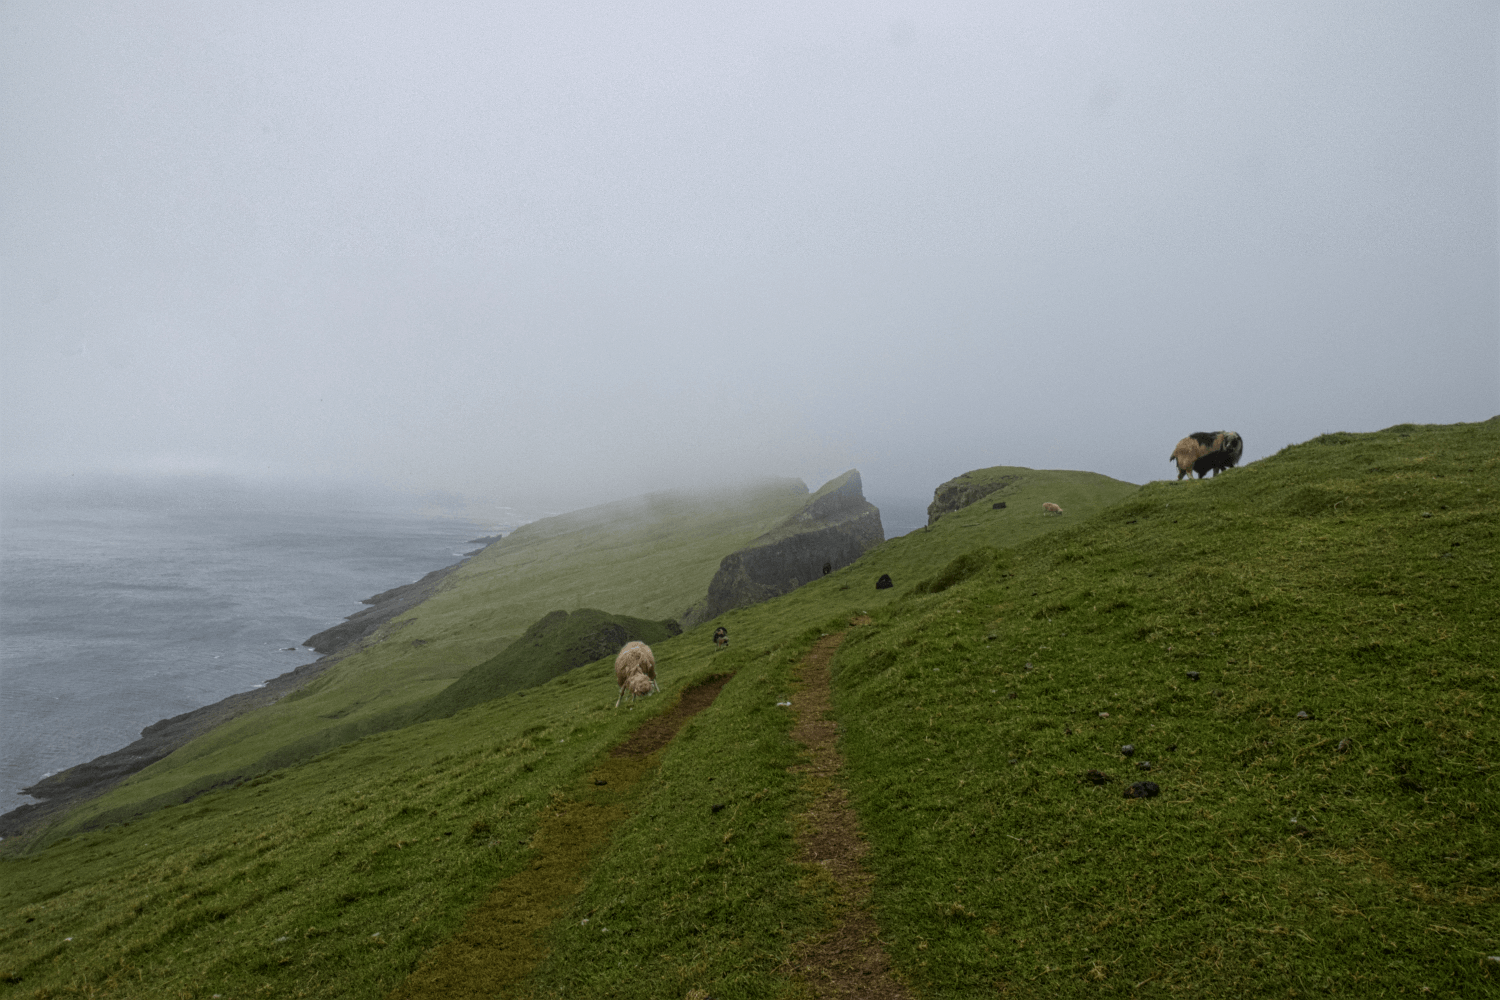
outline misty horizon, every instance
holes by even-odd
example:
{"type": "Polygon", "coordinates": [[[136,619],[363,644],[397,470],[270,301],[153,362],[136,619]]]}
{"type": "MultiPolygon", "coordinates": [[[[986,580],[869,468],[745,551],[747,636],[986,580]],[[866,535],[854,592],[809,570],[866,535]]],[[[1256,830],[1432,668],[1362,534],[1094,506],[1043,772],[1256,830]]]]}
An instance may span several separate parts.
{"type": "Polygon", "coordinates": [[[1247,463],[1324,432],[1486,419],[1500,411],[1496,9],[1491,5],[1320,4],[1236,9],[1180,4],[771,5],[736,11],[662,3],[633,8],[309,4],[282,10],[161,4],[127,10],[104,4],[0,9],[0,330],[0,474],[7,482],[122,473],[332,486],[474,510],[558,512],[667,489],[703,489],[765,476],[799,477],[811,488],[858,467],[873,503],[911,507],[953,475],[993,465],[1086,470],[1137,483],[1176,475],[1166,456],[1191,431],[1239,431],[1247,463]]]}

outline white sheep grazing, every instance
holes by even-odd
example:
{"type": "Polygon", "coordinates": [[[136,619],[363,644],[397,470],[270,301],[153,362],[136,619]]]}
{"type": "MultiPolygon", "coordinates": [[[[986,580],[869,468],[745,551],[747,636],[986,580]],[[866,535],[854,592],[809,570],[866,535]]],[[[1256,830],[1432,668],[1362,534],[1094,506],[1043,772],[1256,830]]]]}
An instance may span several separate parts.
{"type": "Polygon", "coordinates": [[[1046,502],[1043,506],[1044,513],[1062,514],[1063,512],[1061,508],[1056,503],[1046,502]]]}
{"type": "MultiPolygon", "coordinates": [[[[632,673],[627,678],[621,692],[622,699],[626,689],[630,694],[630,699],[632,703],[639,697],[644,697],[651,693],[652,682],[647,676],[641,673],[632,673]]],[[[619,699],[615,707],[619,708],[619,699]]]]}
{"type": "Polygon", "coordinates": [[[655,679],[655,665],[654,656],[649,646],[639,641],[628,642],[619,652],[615,664],[615,672],[620,691],[620,695],[615,706],[617,709],[628,687],[633,695],[637,693],[631,682],[632,676],[639,676],[644,679],[647,693],[653,690],[660,691],[655,679]]]}

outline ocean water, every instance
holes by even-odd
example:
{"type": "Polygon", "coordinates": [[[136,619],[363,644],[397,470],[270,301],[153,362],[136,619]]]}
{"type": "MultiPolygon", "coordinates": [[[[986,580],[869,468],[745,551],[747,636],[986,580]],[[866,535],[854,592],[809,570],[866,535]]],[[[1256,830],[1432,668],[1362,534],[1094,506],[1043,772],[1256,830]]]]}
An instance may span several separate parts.
{"type": "Polygon", "coordinates": [[[477,546],[467,542],[510,526],[395,511],[348,494],[258,490],[223,481],[185,491],[132,482],[6,497],[0,508],[0,813],[33,799],[16,793],[41,777],[123,747],[147,725],[245,690],[318,657],[300,642],[364,608],[360,600],[452,563],[477,546]]]}

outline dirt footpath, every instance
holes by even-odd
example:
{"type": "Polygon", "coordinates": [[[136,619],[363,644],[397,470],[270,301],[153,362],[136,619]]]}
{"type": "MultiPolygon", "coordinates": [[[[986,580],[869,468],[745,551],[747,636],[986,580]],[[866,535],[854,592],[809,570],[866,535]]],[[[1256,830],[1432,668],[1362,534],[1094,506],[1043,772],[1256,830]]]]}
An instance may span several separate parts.
{"type": "MultiPolygon", "coordinates": [[[[792,738],[807,747],[811,759],[793,770],[802,774],[814,801],[797,826],[798,861],[820,866],[836,884],[835,927],[798,945],[792,971],[819,998],[869,998],[873,1000],[910,1000],[912,994],[894,976],[868,903],[873,878],[861,864],[868,848],[859,830],[858,819],[838,778],[844,764],[836,744],[837,726],[832,719],[831,660],[843,638],[842,633],[821,638],[800,665],[797,676],[802,688],[792,695],[796,717],[792,738]]],[[[854,625],[864,624],[869,619],[855,619],[854,625]]]]}

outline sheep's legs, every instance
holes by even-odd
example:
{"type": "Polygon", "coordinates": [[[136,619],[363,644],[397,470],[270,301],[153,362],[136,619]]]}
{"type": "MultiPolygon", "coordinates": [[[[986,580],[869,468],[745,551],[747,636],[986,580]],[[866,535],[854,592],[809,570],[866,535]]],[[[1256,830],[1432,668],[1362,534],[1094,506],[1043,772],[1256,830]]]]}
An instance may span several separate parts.
{"type": "Polygon", "coordinates": [[[614,707],[615,709],[619,708],[625,692],[626,690],[626,685],[622,683],[619,688],[619,696],[614,707]]]}

